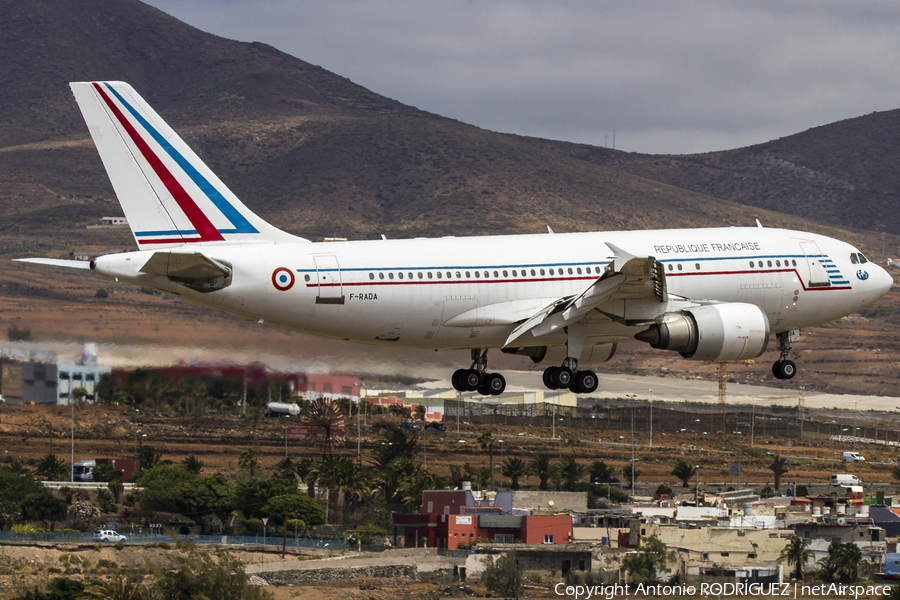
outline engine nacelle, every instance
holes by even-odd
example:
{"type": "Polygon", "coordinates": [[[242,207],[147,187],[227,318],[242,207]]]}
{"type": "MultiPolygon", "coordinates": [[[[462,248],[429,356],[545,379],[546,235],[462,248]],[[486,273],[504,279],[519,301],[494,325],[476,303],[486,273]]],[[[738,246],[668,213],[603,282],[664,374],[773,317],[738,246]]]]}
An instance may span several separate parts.
{"type": "Polygon", "coordinates": [[[767,347],[770,330],[768,318],[764,311],[755,305],[744,303],[726,303],[687,309],[677,313],[666,313],[663,321],[636,335],[635,338],[657,348],[679,352],[685,358],[695,360],[720,361],[752,359],[761,355],[767,347]]]}
{"type": "MultiPolygon", "coordinates": [[[[501,350],[506,353],[530,356],[534,363],[560,365],[567,357],[567,348],[564,344],[560,346],[548,346],[513,348],[505,348],[501,350]]],[[[596,364],[608,361],[614,356],[617,346],[616,342],[611,344],[601,344],[589,346],[585,346],[578,360],[578,364],[596,364]]]]}

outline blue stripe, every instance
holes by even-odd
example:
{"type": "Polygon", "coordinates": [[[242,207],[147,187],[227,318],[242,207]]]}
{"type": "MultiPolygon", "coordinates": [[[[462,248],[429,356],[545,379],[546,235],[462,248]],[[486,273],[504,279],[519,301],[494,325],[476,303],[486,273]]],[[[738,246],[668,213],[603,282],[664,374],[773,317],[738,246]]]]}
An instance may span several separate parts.
{"type": "Polygon", "coordinates": [[[138,113],[109,83],[104,83],[107,88],[144,128],[151,136],[182,169],[221,212],[235,227],[234,233],[259,233],[256,229],[209,183],[182,155],[173,148],[169,142],[138,113]]]}
{"type": "Polygon", "coordinates": [[[140,237],[160,236],[181,235],[198,235],[198,232],[195,230],[171,230],[167,231],[151,231],[135,232],[135,236],[140,237]]]}

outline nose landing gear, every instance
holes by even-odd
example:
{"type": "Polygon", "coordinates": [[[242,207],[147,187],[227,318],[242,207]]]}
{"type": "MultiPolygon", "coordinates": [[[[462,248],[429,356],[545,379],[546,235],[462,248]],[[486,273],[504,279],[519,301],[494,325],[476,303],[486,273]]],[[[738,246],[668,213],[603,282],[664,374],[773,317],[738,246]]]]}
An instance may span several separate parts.
{"type": "Polygon", "coordinates": [[[464,392],[476,391],[482,395],[500,395],[505,391],[506,383],[505,379],[500,373],[487,373],[487,349],[472,349],[472,366],[468,369],[460,369],[454,372],[451,378],[452,385],[457,391],[464,392]]]}
{"type": "Polygon", "coordinates": [[[796,373],[796,364],[792,361],[788,360],[789,353],[792,348],[792,339],[798,332],[789,331],[776,334],[780,355],[780,359],[774,363],[772,368],[773,374],[777,379],[785,380],[792,379],[796,373]]]}

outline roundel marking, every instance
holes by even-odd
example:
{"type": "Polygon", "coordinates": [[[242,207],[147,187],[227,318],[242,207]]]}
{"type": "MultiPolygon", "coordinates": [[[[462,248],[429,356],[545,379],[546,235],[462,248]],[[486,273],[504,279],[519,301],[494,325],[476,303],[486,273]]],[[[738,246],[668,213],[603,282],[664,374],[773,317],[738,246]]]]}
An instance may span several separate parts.
{"type": "Polygon", "coordinates": [[[868,279],[869,275],[867,271],[861,269],[857,271],[856,275],[859,280],[864,281],[868,279]]]}
{"type": "Polygon", "coordinates": [[[284,267],[279,267],[273,271],[271,280],[274,287],[279,291],[287,291],[292,288],[295,282],[295,277],[291,270],[284,267]]]}

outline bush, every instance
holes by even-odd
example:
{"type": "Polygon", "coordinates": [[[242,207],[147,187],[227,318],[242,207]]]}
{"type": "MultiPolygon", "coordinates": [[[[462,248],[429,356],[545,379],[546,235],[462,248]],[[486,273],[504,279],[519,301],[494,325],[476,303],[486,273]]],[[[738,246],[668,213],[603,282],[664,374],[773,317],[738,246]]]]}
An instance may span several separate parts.
{"type": "Polygon", "coordinates": [[[489,557],[484,558],[486,566],[482,576],[482,583],[490,590],[501,596],[506,597],[518,598],[521,594],[523,585],[521,573],[513,558],[506,556],[502,556],[491,562],[489,557]]]}
{"type": "Polygon", "coordinates": [[[243,525],[247,532],[251,535],[258,535],[263,532],[264,526],[261,519],[252,518],[244,521],[243,525]]]}

